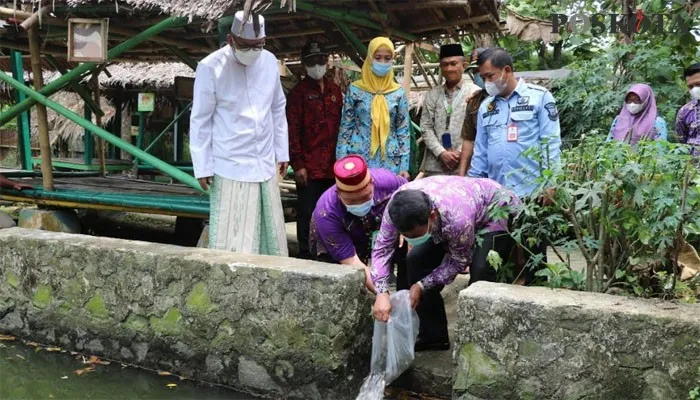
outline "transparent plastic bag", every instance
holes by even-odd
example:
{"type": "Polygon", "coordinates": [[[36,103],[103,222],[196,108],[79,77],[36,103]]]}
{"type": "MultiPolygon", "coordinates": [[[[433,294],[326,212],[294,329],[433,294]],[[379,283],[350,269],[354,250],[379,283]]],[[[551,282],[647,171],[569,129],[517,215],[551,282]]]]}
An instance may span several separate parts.
{"type": "Polygon", "coordinates": [[[391,304],[392,308],[386,331],[386,357],[385,380],[387,385],[397,378],[406,370],[410,367],[415,357],[414,349],[419,330],[419,318],[415,310],[411,309],[409,294],[409,290],[401,290],[391,296],[391,304]]]}
{"type": "Polygon", "coordinates": [[[375,321],[372,351],[371,372],[384,372],[384,380],[388,384],[401,375],[411,364],[414,359],[414,348],[419,328],[419,319],[417,313],[411,308],[408,290],[401,290],[391,295],[390,299],[391,305],[391,313],[388,322],[375,321]]]}
{"type": "Polygon", "coordinates": [[[364,381],[359,394],[356,400],[382,400],[384,396],[384,388],[409,368],[414,359],[414,348],[419,328],[419,319],[417,313],[411,308],[410,303],[409,291],[402,290],[390,296],[391,308],[391,314],[388,322],[375,321],[374,326],[370,375],[364,381]]]}

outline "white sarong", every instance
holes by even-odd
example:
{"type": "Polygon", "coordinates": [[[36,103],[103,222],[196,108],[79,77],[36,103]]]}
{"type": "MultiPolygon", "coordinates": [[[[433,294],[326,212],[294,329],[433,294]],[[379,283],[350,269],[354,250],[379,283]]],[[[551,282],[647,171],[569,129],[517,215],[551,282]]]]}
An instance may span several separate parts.
{"type": "Polygon", "coordinates": [[[282,256],[287,257],[288,251],[285,224],[280,192],[276,176],[264,182],[241,182],[228,179],[215,175],[211,189],[210,203],[209,248],[236,252],[282,256]]]}

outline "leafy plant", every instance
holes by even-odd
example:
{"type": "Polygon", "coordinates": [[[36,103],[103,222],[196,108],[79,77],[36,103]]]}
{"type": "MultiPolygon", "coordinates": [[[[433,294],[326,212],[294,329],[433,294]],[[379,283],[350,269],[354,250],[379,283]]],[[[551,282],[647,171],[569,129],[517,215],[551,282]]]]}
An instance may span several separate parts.
{"type": "MultiPolygon", "coordinates": [[[[555,249],[558,260],[550,260],[545,269],[536,273],[550,286],[601,292],[622,292],[642,296],[657,296],[693,299],[698,296],[697,283],[679,283],[678,255],[684,243],[700,231],[700,174],[686,146],[662,142],[642,142],[636,147],[614,141],[605,143],[598,137],[585,138],[577,147],[565,151],[562,157],[564,167],[559,170],[543,170],[538,189],[531,199],[523,205],[511,235],[524,248],[530,248],[537,242],[543,242],[555,249]],[[570,258],[575,249],[582,254],[586,264],[585,277],[572,269],[570,258]],[[552,204],[544,205],[540,200],[548,188],[555,188],[549,195],[552,204]]],[[[527,152],[529,157],[540,157],[534,149],[527,152]]],[[[530,266],[538,264],[538,259],[533,259],[530,266]]]]}
{"type": "Polygon", "coordinates": [[[688,400],[700,400],[700,367],[698,367],[698,373],[697,375],[698,379],[697,384],[694,388],[690,390],[688,396],[688,400]]]}

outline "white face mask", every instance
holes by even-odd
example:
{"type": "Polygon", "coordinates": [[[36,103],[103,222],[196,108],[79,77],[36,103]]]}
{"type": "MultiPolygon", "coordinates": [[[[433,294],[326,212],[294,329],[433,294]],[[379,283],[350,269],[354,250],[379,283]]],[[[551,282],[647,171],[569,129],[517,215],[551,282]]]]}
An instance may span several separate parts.
{"type": "Polygon", "coordinates": [[[505,86],[504,82],[502,80],[503,76],[503,72],[501,76],[493,81],[485,82],[485,89],[490,96],[496,96],[501,94],[505,86]]]}
{"type": "Polygon", "coordinates": [[[627,110],[632,114],[635,115],[639,113],[643,110],[644,106],[643,104],[631,103],[626,103],[627,110]]]}
{"type": "Polygon", "coordinates": [[[327,66],[325,65],[317,65],[310,67],[306,66],[305,69],[306,68],[307,75],[311,78],[315,80],[321,80],[325,75],[327,71],[327,66]]]}
{"type": "Polygon", "coordinates": [[[262,54],[262,49],[258,49],[240,50],[234,48],[234,53],[237,60],[242,64],[249,66],[253,64],[258,58],[262,54]]]}
{"type": "Polygon", "coordinates": [[[696,86],[690,90],[691,97],[695,100],[700,100],[700,87],[696,86]]]}

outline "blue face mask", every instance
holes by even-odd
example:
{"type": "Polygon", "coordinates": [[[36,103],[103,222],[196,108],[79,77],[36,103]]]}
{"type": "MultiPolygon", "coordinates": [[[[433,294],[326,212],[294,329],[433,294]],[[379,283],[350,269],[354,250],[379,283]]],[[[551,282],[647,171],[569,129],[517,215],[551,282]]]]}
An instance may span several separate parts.
{"type": "Polygon", "coordinates": [[[363,217],[367,215],[371,210],[374,204],[374,200],[373,198],[368,201],[364,203],[356,205],[346,205],[347,211],[352,214],[359,217],[363,217]]]}
{"type": "Polygon", "coordinates": [[[485,89],[485,83],[480,75],[480,73],[478,72],[473,74],[473,79],[474,83],[482,89],[485,89]]]}
{"type": "Polygon", "coordinates": [[[405,237],[405,239],[409,245],[413,246],[414,247],[425,243],[431,239],[430,227],[428,224],[428,228],[425,234],[419,237],[415,238],[411,238],[405,237]]]}
{"type": "Polygon", "coordinates": [[[386,63],[377,61],[372,61],[372,72],[376,75],[380,77],[386,76],[390,71],[394,64],[390,63],[386,63]]]}

